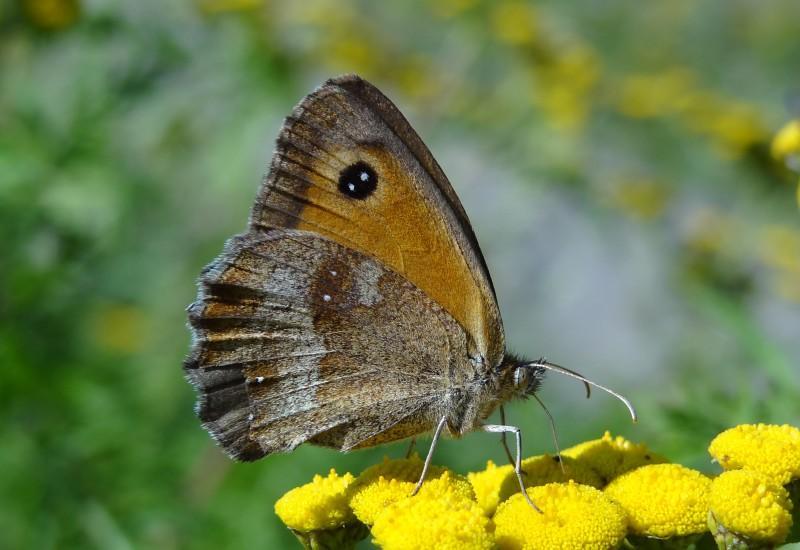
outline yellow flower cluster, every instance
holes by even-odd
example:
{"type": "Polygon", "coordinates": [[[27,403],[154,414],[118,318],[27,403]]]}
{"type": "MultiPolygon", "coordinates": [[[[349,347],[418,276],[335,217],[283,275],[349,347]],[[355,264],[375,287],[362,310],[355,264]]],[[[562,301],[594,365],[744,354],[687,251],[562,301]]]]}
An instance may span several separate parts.
{"type": "Polygon", "coordinates": [[[331,471],[328,477],[315,476],[313,482],[290,491],[275,504],[276,513],[306,547],[329,546],[351,548],[370,531],[375,545],[390,550],[433,548],[517,549],[582,548],[612,549],[624,544],[631,546],[661,544],[684,547],[689,544],[712,544],[712,536],[720,547],[741,548],[772,547],[786,540],[792,524],[790,492],[781,486],[800,476],[800,430],[789,426],[742,425],[722,433],[711,443],[710,452],[727,471],[714,478],[677,464],[671,464],[645,446],[605,433],[603,437],[568,448],[560,458],[542,454],[522,461],[528,495],[541,511],[534,511],[519,490],[513,466],[488,463],[485,469],[462,477],[445,468],[432,466],[418,495],[410,496],[424,466],[419,457],[384,461],[363,471],[357,478],[331,471]]]}
{"type": "Polygon", "coordinates": [[[616,106],[621,113],[633,118],[649,118],[674,117],[689,131],[710,138],[720,151],[736,157],[740,156],[751,147],[766,140],[767,133],[756,109],[749,105],[723,96],[715,91],[703,89],[700,85],[700,76],[685,67],[674,67],[657,73],[629,75],[619,82],[619,99],[616,106]]]}

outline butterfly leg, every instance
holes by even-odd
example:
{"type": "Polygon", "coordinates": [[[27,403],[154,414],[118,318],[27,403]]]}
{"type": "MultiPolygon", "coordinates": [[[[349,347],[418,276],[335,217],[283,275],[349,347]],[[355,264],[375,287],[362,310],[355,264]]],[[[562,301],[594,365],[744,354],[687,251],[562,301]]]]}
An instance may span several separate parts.
{"type": "Polygon", "coordinates": [[[416,437],[412,437],[408,448],[405,455],[405,459],[409,459],[411,456],[415,448],[416,441],[416,437]]]}
{"type": "Polygon", "coordinates": [[[424,463],[420,478],[410,496],[416,495],[420,489],[423,483],[430,465],[435,448],[441,435],[441,433],[446,423],[447,416],[443,416],[439,422],[435,431],[433,437],[429,450],[424,463]]]}
{"type": "MultiPolygon", "coordinates": [[[[506,433],[504,430],[501,434],[501,442],[507,456],[509,463],[513,465],[515,464],[515,462],[510,451],[507,441],[506,433]]],[[[502,425],[506,425],[506,421],[504,408],[502,405],[499,407],[500,413],[500,419],[502,425]]]]}
{"type": "MultiPolygon", "coordinates": [[[[501,441],[509,462],[512,466],[515,465],[515,461],[510,451],[507,441],[506,434],[507,432],[503,431],[501,434],[501,441]]],[[[502,405],[500,407],[500,417],[502,425],[506,425],[505,411],[502,405]]],[[[521,470],[521,474],[524,476],[527,476],[527,472],[525,470],[521,470]]]]}
{"type": "Polygon", "coordinates": [[[518,427],[505,425],[485,425],[481,428],[486,432],[497,433],[513,433],[516,441],[516,457],[514,461],[514,467],[516,476],[523,496],[530,506],[536,511],[541,513],[541,511],[530,498],[526,491],[523,479],[523,472],[521,468],[521,456],[522,450],[521,435],[521,431],[518,427]]]}

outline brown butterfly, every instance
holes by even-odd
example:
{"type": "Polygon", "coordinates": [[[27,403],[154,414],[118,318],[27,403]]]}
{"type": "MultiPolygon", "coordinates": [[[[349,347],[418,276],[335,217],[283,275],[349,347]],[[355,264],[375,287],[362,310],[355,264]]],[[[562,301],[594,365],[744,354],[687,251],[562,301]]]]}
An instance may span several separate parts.
{"type": "Polygon", "coordinates": [[[476,429],[516,435],[515,467],[520,484],[521,435],[517,427],[482,422],[507,400],[534,395],[547,368],[587,381],[580,375],[544,361],[524,361],[506,352],[503,327],[490,275],[464,209],[439,164],[398,109],[378,90],[355,74],[329,80],[301,101],[284,122],[271,163],[253,206],[247,232],[229,239],[220,256],[200,274],[198,298],[187,308],[194,341],[184,370],[199,394],[197,413],[207,430],[231,457],[252,461],[271,453],[290,451],[305,441],[346,451],[408,438],[433,430],[434,437],[418,487],[422,483],[436,443],[443,430],[456,437],[476,429]]]}

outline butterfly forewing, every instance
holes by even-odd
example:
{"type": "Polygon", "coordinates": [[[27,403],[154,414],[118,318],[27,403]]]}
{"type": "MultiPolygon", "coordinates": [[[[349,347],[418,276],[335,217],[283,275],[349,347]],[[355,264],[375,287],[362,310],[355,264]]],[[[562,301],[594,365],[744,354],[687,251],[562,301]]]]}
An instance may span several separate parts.
{"type": "Polygon", "coordinates": [[[495,366],[502,358],[504,347],[503,330],[488,271],[463,208],[442,171],[416,133],[392,103],[375,88],[356,76],[346,76],[329,81],[304,99],[287,119],[278,139],[275,154],[251,215],[251,225],[256,231],[271,228],[294,228],[326,236],[343,245],[371,256],[405,277],[451,314],[465,329],[470,338],[471,354],[495,366]],[[376,185],[369,193],[348,195],[341,176],[354,166],[365,166],[374,171],[376,185]]]}

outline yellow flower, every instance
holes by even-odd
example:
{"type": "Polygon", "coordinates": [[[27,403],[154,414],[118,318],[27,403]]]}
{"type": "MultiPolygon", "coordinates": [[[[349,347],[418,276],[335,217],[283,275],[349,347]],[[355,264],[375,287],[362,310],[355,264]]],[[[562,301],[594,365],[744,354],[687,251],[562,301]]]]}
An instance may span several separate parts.
{"type": "Polygon", "coordinates": [[[494,517],[498,547],[502,549],[605,549],[618,547],[626,533],[625,514],[620,507],[608,499],[597,489],[571,482],[565,483],[555,483],[527,489],[528,494],[543,512],[539,513],[531,508],[521,494],[516,494],[500,505],[494,517]]]}
{"type": "MultiPolygon", "coordinates": [[[[522,468],[527,474],[523,477],[526,488],[556,482],[566,482],[571,480],[598,488],[602,487],[603,483],[598,474],[588,467],[573,458],[562,456],[563,470],[557,457],[545,454],[528,458],[522,461],[522,468]]],[[[478,502],[483,508],[486,514],[490,516],[494,513],[499,503],[505,500],[513,494],[519,492],[519,484],[513,468],[510,464],[498,467],[490,459],[485,470],[466,475],[472,485],[478,502]]]]}
{"type": "Polygon", "coordinates": [[[583,46],[575,45],[566,48],[559,52],[558,56],[540,67],[536,76],[537,82],[534,99],[548,116],[551,124],[558,129],[570,132],[581,128],[591,110],[592,94],[600,78],[603,64],[595,52],[583,46]]]}
{"type": "Polygon", "coordinates": [[[668,186],[653,180],[643,179],[621,181],[612,189],[609,197],[613,205],[632,217],[642,220],[655,219],[663,213],[668,203],[669,195],[668,186]]]}
{"type": "Polygon", "coordinates": [[[628,515],[629,528],[632,533],[640,535],[662,537],[684,536],[705,531],[708,506],[708,496],[711,480],[700,472],[675,464],[657,464],[642,467],[619,476],[606,487],[605,494],[610,498],[621,505],[628,515]]]}
{"type": "Polygon", "coordinates": [[[726,470],[745,469],[759,472],[766,475],[774,482],[783,486],[793,479],[800,477],[800,429],[787,425],[767,425],[763,424],[751,425],[745,424],[725,431],[716,436],[709,446],[709,452],[721,465],[726,470]]]}
{"type": "Polygon", "coordinates": [[[566,456],[558,457],[545,454],[522,460],[522,468],[526,473],[524,479],[526,487],[531,487],[556,482],[566,482],[571,480],[584,485],[588,485],[598,488],[602,488],[603,482],[599,475],[587,465],[571,457],[566,456]]]}
{"type": "Polygon", "coordinates": [[[488,516],[493,515],[499,503],[520,489],[512,466],[508,464],[498,467],[493,461],[489,460],[484,470],[477,472],[468,472],[467,477],[473,488],[476,496],[477,502],[488,516]]]}
{"type": "Polygon", "coordinates": [[[771,151],[774,158],[781,160],[792,155],[800,155],[800,120],[793,120],[786,124],[774,137],[771,146],[771,151]]]}
{"type": "MultiPolygon", "coordinates": [[[[385,457],[382,463],[368,468],[361,473],[348,491],[350,506],[357,518],[367,525],[372,525],[380,512],[389,505],[400,500],[410,497],[422,471],[423,463],[417,455],[410,458],[391,460],[385,457]]],[[[460,476],[447,477],[451,483],[456,484],[463,493],[474,499],[474,493],[468,481],[460,476]]],[[[441,477],[448,471],[444,468],[432,465],[428,472],[423,488],[434,480],[441,477]]]]}
{"type": "Polygon", "coordinates": [[[572,458],[595,471],[606,483],[624,473],[641,466],[666,462],[665,458],[652,452],[643,444],[636,444],[629,441],[620,436],[613,438],[609,432],[605,432],[602,438],[581,443],[562,452],[562,456],[572,458]]]}
{"type": "Polygon", "coordinates": [[[746,470],[736,470],[723,473],[712,482],[710,494],[710,509],[716,523],[726,530],[755,541],[779,544],[785,539],[792,524],[791,510],[792,506],[788,493],[782,486],[774,484],[769,477],[759,473],[746,470]]]}
{"type": "Polygon", "coordinates": [[[402,499],[379,512],[371,529],[376,544],[387,550],[408,550],[434,548],[441,549],[494,549],[494,527],[492,521],[484,515],[482,508],[474,501],[471,489],[465,492],[462,481],[450,472],[444,472],[438,479],[426,480],[417,496],[402,499]]]}
{"type": "Polygon", "coordinates": [[[78,0],[24,0],[22,4],[26,15],[33,24],[42,29],[49,30],[58,30],[66,28],[76,22],[80,15],[81,7],[78,0]]]}
{"type": "Polygon", "coordinates": [[[509,2],[497,2],[492,4],[491,21],[492,30],[501,41],[515,45],[529,45],[535,41],[537,33],[537,15],[534,9],[530,4],[520,1],[513,1],[509,2]]]}
{"type": "Polygon", "coordinates": [[[617,107],[624,115],[634,118],[654,118],[673,114],[680,109],[683,101],[694,85],[695,75],[688,69],[681,67],[673,67],[658,73],[631,75],[623,79],[619,85],[619,101],[617,107]]]}
{"type": "Polygon", "coordinates": [[[275,504],[275,512],[288,528],[299,531],[310,531],[335,528],[355,520],[354,516],[348,505],[346,491],[348,487],[355,479],[349,472],[339,477],[335,470],[331,469],[329,475],[324,478],[319,475],[315,475],[312,482],[293,489],[282,496],[275,504]]]}

